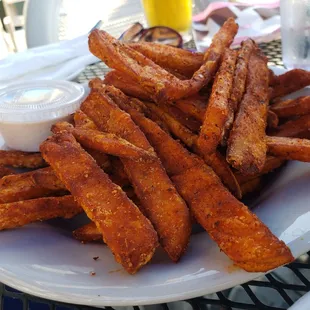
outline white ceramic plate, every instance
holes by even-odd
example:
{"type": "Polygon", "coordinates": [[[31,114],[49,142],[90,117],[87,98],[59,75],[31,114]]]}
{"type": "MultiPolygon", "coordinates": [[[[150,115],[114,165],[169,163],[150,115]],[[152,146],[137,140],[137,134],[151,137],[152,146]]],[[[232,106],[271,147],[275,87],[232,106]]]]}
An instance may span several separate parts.
{"type": "MultiPolygon", "coordinates": [[[[72,303],[96,306],[146,305],[186,299],[226,289],[258,277],[259,273],[248,273],[233,267],[232,263],[218,248],[205,232],[193,235],[187,253],[178,264],[172,263],[163,252],[158,251],[151,264],[146,266],[134,276],[128,275],[114,260],[112,255],[106,246],[93,244],[82,244],[71,237],[70,229],[60,228],[66,226],[62,222],[54,221],[50,223],[33,224],[19,229],[0,232],[0,281],[24,292],[49,299],[72,303]],[[96,256],[100,258],[96,261],[92,258],[96,256]],[[97,274],[92,277],[91,272],[97,274]]],[[[296,258],[310,249],[310,164],[291,162],[279,173],[277,178],[259,198],[255,203],[254,211],[264,223],[268,225],[274,234],[287,243],[296,258]]],[[[310,93],[309,88],[302,93],[310,93]]]]}

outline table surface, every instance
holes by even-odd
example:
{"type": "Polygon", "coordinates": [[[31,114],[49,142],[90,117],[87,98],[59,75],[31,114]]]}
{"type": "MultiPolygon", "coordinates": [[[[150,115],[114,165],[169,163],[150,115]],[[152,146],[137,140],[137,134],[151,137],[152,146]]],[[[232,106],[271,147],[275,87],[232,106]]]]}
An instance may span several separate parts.
{"type": "MultiPolygon", "coordinates": [[[[222,292],[185,301],[174,303],[143,307],[127,307],[126,309],[136,310],[141,309],[150,310],[184,309],[188,310],[209,309],[254,309],[275,310],[286,309],[307,292],[310,291],[310,252],[301,257],[293,263],[283,267],[279,268],[275,271],[258,279],[222,292]]],[[[19,292],[7,286],[0,284],[0,292],[1,296],[0,305],[0,309],[12,309],[16,310],[23,309],[39,310],[52,309],[62,310],[73,309],[79,310],[96,309],[88,307],[64,304],[46,300],[19,292]]],[[[130,16],[118,13],[118,19],[105,25],[104,28],[113,35],[117,37],[134,21],[143,21],[143,15],[139,12],[133,11],[130,16]]],[[[281,40],[260,44],[260,46],[269,59],[269,66],[283,66],[281,51],[281,40]]],[[[82,83],[86,82],[95,77],[103,77],[105,73],[109,70],[102,62],[89,66],[77,77],[76,81],[82,83]]],[[[62,26],[66,23],[66,16],[62,16],[63,19],[62,26]]],[[[194,47],[191,41],[186,47],[194,47]]],[[[62,31],[62,40],[66,37],[62,31]]],[[[109,306],[104,309],[114,309],[109,306]]]]}

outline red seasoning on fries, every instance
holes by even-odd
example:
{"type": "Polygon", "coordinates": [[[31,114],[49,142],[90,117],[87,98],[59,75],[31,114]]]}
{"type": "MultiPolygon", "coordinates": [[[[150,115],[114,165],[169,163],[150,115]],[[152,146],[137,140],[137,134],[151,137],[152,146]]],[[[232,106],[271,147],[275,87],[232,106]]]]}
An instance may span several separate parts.
{"type": "MultiPolygon", "coordinates": [[[[129,274],[134,274],[143,266],[151,261],[157,247],[161,245],[172,261],[177,262],[186,252],[190,239],[193,220],[201,225],[222,251],[238,266],[249,272],[266,272],[294,260],[290,249],[240,200],[243,194],[250,198],[253,193],[263,189],[266,175],[279,168],[288,160],[310,161],[310,127],[310,95],[292,99],[280,98],[310,84],[310,73],[300,69],[295,69],[277,77],[267,66],[267,59],[251,39],[244,41],[238,51],[229,48],[239,27],[231,17],[214,36],[209,49],[203,54],[154,43],[122,43],[104,31],[93,30],[89,36],[89,50],[113,69],[103,80],[97,78],[89,82],[90,93],[72,117],[72,122],[59,122],[53,125],[51,136],[40,145],[41,153],[27,153],[16,151],[0,151],[0,229],[11,229],[35,222],[59,217],[70,218],[79,213],[85,212],[91,222],[74,230],[73,237],[82,242],[99,242],[103,240],[119,262],[129,274]],[[30,168],[34,170],[21,173],[13,168],[30,168]]],[[[195,249],[190,247],[192,257],[196,255],[195,249]]]]}

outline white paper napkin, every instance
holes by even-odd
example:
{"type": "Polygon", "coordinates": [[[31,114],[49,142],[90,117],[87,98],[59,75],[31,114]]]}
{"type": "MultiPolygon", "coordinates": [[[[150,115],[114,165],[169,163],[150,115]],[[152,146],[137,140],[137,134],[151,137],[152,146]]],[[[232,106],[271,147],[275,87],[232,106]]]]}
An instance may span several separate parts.
{"type": "Polygon", "coordinates": [[[73,78],[83,70],[88,65],[100,61],[88,51],[88,35],[84,35],[74,39],[60,42],[40,47],[27,50],[24,52],[13,54],[2,60],[0,60],[0,88],[18,81],[40,79],[56,79],[69,80],[73,78]]]}

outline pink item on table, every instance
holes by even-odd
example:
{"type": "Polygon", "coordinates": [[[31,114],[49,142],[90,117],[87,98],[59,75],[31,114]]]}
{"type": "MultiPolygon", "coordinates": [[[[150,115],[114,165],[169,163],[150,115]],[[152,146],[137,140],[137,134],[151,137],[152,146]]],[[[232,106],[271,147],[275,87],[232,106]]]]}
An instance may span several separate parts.
{"type": "Polygon", "coordinates": [[[205,10],[193,17],[193,34],[198,51],[203,51],[211,44],[212,36],[216,33],[227,18],[234,17],[239,25],[239,31],[232,45],[237,47],[244,40],[249,37],[250,37],[259,43],[266,42],[280,38],[280,16],[279,11],[280,1],[275,1],[267,3],[260,3],[259,1],[251,4],[245,3],[217,2],[210,3],[205,10]]]}

